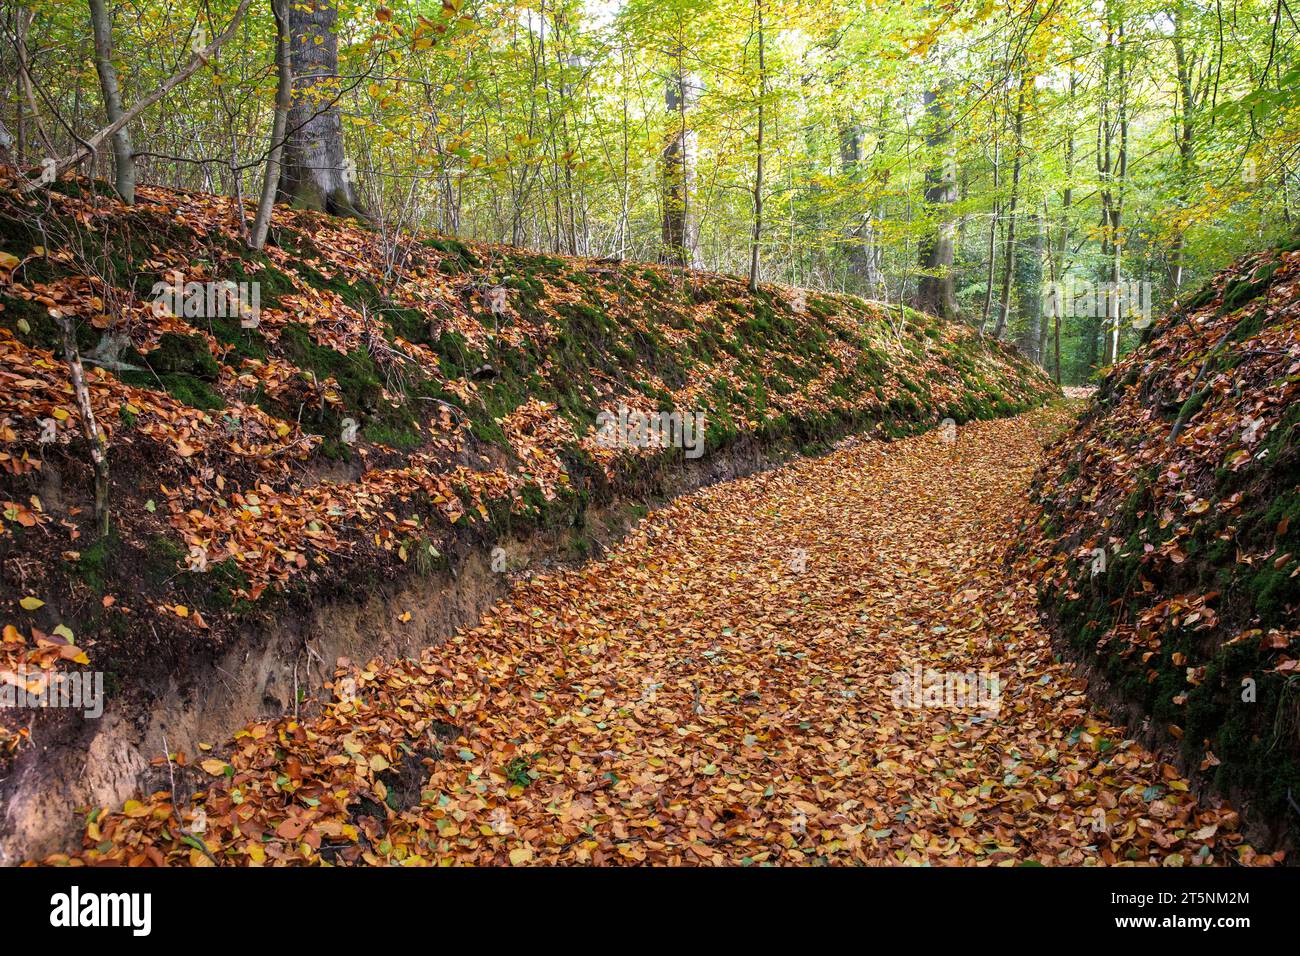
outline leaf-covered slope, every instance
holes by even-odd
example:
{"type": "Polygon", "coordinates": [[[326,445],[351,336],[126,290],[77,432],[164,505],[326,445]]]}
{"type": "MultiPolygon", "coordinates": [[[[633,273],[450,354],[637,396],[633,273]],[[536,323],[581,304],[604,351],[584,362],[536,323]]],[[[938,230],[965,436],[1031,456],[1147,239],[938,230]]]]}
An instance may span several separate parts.
{"type": "Polygon", "coordinates": [[[1100,665],[1119,692],[1143,707],[1158,727],[1180,740],[1185,756],[1226,790],[1242,788],[1280,837],[1300,793],[1300,681],[1297,677],[1297,609],[1300,597],[1300,255],[1299,244],[1243,258],[1153,327],[1142,346],[1110,370],[1095,400],[1077,426],[1059,441],[1037,481],[1030,539],[1042,581],[1041,600],[1075,648],[1100,665]]]}
{"type": "Polygon", "coordinates": [[[574,519],[590,501],[636,490],[661,468],[680,463],[681,449],[602,448],[595,439],[599,411],[676,409],[706,414],[705,459],[740,442],[804,446],[873,424],[894,435],[934,423],[1011,413],[1042,402],[1054,391],[1044,378],[1011,352],[960,327],[848,297],[767,286],[754,295],[737,279],[639,264],[559,257],[434,237],[408,239],[312,213],[277,209],[268,250],[252,254],[243,245],[233,203],[228,198],[142,187],[133,209],[93,194],[83,180],[26,197],[0,187],[0,556],[4,573],[5,669],[88,653],[99,663],[219,641],[270,600],[372,581],[445,562],[450,538],[468,533],[487,546],[506,530],[574,519]],[[92,472],[61,344],[63,316],[74,319],[96,417],[108,437],[113,533],[97,541],[92,518],[92,472]],[[178,316],[152,303],[156,285],[177,273],[187,282],[258,282],[261,313],[256,327],[244,328],[238,316],[178,316]],[[33,611],[18,606],[24,596],[47,602],[33,611]],[[504,309],[492,309],[493,290],[504,290],[504,309]],[[351,419],[356,442],[343,440],[351,419]]]}

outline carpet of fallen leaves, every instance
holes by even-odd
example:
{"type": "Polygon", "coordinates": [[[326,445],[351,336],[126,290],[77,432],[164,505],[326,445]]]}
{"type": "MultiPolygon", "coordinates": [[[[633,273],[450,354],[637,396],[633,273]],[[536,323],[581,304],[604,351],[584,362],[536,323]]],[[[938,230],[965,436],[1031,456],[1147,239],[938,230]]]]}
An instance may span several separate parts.
{"type": "Polygon", "coordinates": [[[938,431],[892,443],[851,439],[830,454],[684,496],[649,517],[603,561],[525,580],[476,627],[415,659],[340,667],[335,693],[316,716],[250,724],[229,745],[195,756],[172,754],[173,771],[199,787],[182,805],[165,792],[92,815],[77,862],[131,864],[973,864],[1270,863],[1243,841],[1233,809],[1193,795],[1179,772],[1133,742],[1096,710],[1037,622],[1033,585],[1001,561],[1017,507],[1044,444],[1070,417],[1061,407],[962,428],[952,444],[938,431]],[[917,668],[1000,675],[998,712],[895,706],[895,674],[917,668]]]}

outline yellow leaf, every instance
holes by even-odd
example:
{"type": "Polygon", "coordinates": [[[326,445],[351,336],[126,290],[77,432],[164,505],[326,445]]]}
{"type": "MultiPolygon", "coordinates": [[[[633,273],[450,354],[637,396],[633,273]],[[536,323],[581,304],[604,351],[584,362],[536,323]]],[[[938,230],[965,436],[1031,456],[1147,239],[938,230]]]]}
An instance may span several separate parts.
{"type": "Polygon", "coordinates": [[[24,610],[33,611],[43,606],[45,602],[34,597],[28,596],[21,599],[19,603],[24,610]]]}
{"type": "Polygon", "coordinates": [[[528,862],[532,859],[533,853],[532,848],[522,847],[511,850],[509,854],[510,861],[512,865],[521,865],[528,862]]]}
{"type": "Polygon", "coordinates": [[[202,769],[212,775],[217,776],[223,775],[227,765],[224,761],[213,758],[202,761],[200,765],[202,769]]]}

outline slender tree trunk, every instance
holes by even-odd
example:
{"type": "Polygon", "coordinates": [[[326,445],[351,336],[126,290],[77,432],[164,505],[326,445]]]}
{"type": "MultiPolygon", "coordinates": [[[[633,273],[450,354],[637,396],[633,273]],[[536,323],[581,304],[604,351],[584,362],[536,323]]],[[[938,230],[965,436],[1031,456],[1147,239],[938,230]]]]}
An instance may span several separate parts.
{"type": "Polygon", "coordinates": [[[270,0],[276,31],[277,88],[271,137],[262,190],[249,241],[250,248],[256,249],[264,248],[271,221],[278,186],[282,173],[281,161],[293,92],[291,53],[285,4],[293,0],[270,0]]]}
{"type": "Polygon", "coordinates": [[[758,52],[759,87],[756,147],[757,151],[753,195],[753,220],[749,282],[750,292],[758,292],[760,267],[760,245],[762,229],[764,152],[764,132],[766,85],[763,9],[763,0],[755,0],[758,52]]]}
{"type": "Polygon", "coordinates": [[[68,367],[73,394],[77,403],[84,435],[89,443],[94,475],[94,503],[97,534],[100,539],[107,537],[110,525],[109,500],[109,465],[107,441],[96,420],[77,345],[72,316],[64,316],[62,320],[65,360],[68,367]]]}
{"type": "Polygon", "coordinates": [[[958,311],[954,287],[955,244],[949,208],[956,200],[957,184],[952,168],[952,161],[945,151],[951,138],[940,90],[926,90],[924,101],[927,122],[926,143],[935,157],[939,158],[939,164],[927,170],[925,197],[926,203],[935,220],[933,232],[922,242],[920,250],[920,274],[917,290],[917,308],[945,319],[956,319],[958,311]]]}
{"type": "MultiPolygon", "coordinates": [[[[1073,178],[1075,170],[1075,149],[1074,130],[1072,122],[1068,127],[1065,145],[1065,163],[1066,179],[1062,199],[1062,221],[1059,253],[1056,257],[1053,278],[1057,281],[1063,280],[1070,265],[1066,258],[1071,230],[1070,216],[1073,198],[1073,178]]],[[[1062,385],[1061,360],[1061,327],[1065,304],[1057,296],[1054,310],[1054,363],[1056,384],[1062,385]]],[[[1073,116],[1077,79],[1076,74],[1072,71],[1070,76],[1067,101],[1069,106],[1067,116],[1073,116]]]]}
{"type": "Polygon", "coordinates": [[[1103,272],[1108,288],[1104,297],[1105,313],[1101,323],[1102,365],[1110,365],[1118,358],[1121,334],[1120,297],[1117,293],[1121,279],[1124,242],[1123,231],[1123,204],[1127,170],[1127,140],[1128,136],[1126,43],[1122,5],[1117,13],[1118,0],[1106,0],[1107,43],[1102,58],[1101,110],[1099,119],[1097,157],[1101,210],[1103,272]],[[1113,122],[1110,117],[1112,100],[1115,105],[1113,122]],[[1117,150],[1112,158],[1112,147],[1117,150]]]}
{"type": "Polygon", "coordinates": [[[1058,386],[1062,384],[1061,359],[1061,317],[1062,309],[1060,303],[1054,309],[1054,381],[1058,386]]]}
{"type": "Polygon", "coordinates": [[[1009,320],[1011,286],[1018,258],[1016,249],[1017,211],[1022,160],[1024,107],[1027,82],[1027,78],[1022,72],[1014,122],[1014,151],[1012,167],[1012,179],[1008,207],[1008,221],[1005,245],[999,317],[992,337],[999,339],[1003,336],[1009,320]]]}
{"type": "MultiPolygon", "coordinates": [[[[880,251],[876,238],[873,209],[858,215],[857,222],[846,234],[848,273],[861,281],[861,289],[869,298],[879,298],[881,288],[880,251]]],[[[855,199],[861,184],[861,171],[864,158],[860,130],[852,124],[843,124],[840,129],[840,149],[842,172],[852,182],[855,199]]]]}
{"type": "Polygon", "coordinates": [[[676,56],[677,70],[667,83],[665,97],[670,126],[662,155],[663,173],[663,228],[661,260],[665,262],[690,267],[698,266],[698,237],[694,216],[692,192],[695,178],[695,132],[689,128],[687,115],[695,84],[694,77],[685,70],[680,48],[676,56]]]}
{"type": "MultiPolygon", "coordinates": [[[[95,61],[107,118],[110,123],[116,123],[124,116],[124,110],[116,70],[112,62],[112,22],[105,0],[88,0],[94,39],[95,61]]],[[[115,169],[115,188],[122,201],[129,205],[134,203],[136,175],[132,146],[125,123],[111,137],[115,169]]]]}
{"type": "MultiPolygon", "coordinates": [[[[48,131],[45,126],[36,100],[31,77],[27,43],[30,27],[36,13],[21,7],[17,9],[17,45],[16,54],[22,103],[30,114],[38,136],[49,158],[54,158],[55,148],[48,131]]],[[[19,137],[26,147],[26,135],[20,122],[19,137]]]]}
{"type": "MultiPolygon", "coordinates": [[[[1112,245],[1115,238],[1112,229],[1112,207],[1114,200],[1114,191],[1112,165],[1113,131],[1110,115],[1112,84],[1114,35],[1109,3],[1107,9],[1106,43],[1101,58],[1102,73],[1099,106],[1096,157],[1100,206],[1100,249],[1102,262],[1100,279],[1108,281],[1112,255],[1112,245]]],[[[1099,332],[1101,340],[1101,365],[1110,364],[1109,345],[1109,296],[1103,299],[1107,311],[1098,324],[1089,321],[1089,342],[1094,343],[1099,332]]],[[[1095,346],[1089,349],[1090,366],[1097,355],[1095,346]]],[[[1097,314],[1094,301],[1093,318],[1097,314]]]]}
{"type": "MultiPolygon", "coordinates": [[[[1195,105],[1192,82],[1192,69],[1182,33],[1185,26],[1185,11],[1179,3],[1173,10],[1173,43],[1180,101],[1175,117],[1176,140],[1179,156],[1179,178],[1178,199],[1180,211],[1186,208],[1190,200],[1191,179],[1194,155],[1195,119],[1194,115],[1195,105]]],[[[1184,226],[1178,224],[1171,240],[1168,285],[1168,293],[1174,297],[1181,286],[1184,278],[1186,242],[1184,226]]]]}
{"type": "Polygon", "coordinates": [[[285,145],[280,190],[282,199],[298,207],[324,211],[332,214],[363,218],[355,188],[355,167],[345,156],[341,117],[335,99],[338,94],[337,0],[293,0],[288,5],[288,21],[294,94],[288,118],[288,139],[285,145]]]}
{"type": "Polygon", "coordinates": [[[1121,341],[1120,284],[1122,280],[1122,260],[1124,248],[1123,227],[1124,196],[1127,174],[1127,152],[1128,130],[1126,81],[1127,77],[1124,25],[1121,12],[1121,19],[1118,26],[1118,43],[1117,47],[1119,96],[1118,109],[1119,140],[1115,171],[1116,186],[1114,200],[1111,205],[1112,259],[1111,268],[1111,286],[1108,302],[1111,319],[1108,337],[1108,365],[1118,359],[1121,341]]]}
{"type": "Polygon", "coordinates": [[[997,257],[996,238],[1001,215],[1001,207],[998,192],[1000,185],[1000,150],[996,132],[995,134],[992,163],[993,198],[987,248],[988,267],[986,277],[986,294],[982,313],[981,330],[986,326],[991,312],[997,257]]]}
{"type": "Polygon", "coordinates": [[[1044,239],[1044,230],[1048,221],[1036,210],[1028,215],[1027,221],[1032,231],[1031,249],[1032,253],[1028,258],[1026,273],[1022,278],[1019,294],[1024,312],[1030,316],[1030,332],[1028,340],[1034,361],[1042,367],[1046,367],[1046,343],[1048,323],[1042,312],[1040,291],[1042,284],[1043,267],[1047,254],[1044,239]]]}
{"type": "Polygon", "coordinates": [[[1062,300],[1064,291],[1061,284],[1063,272],[1063,260],[1058,258],[1054,242],[1050,201],[1045,197],[1043,201],[1042,217],[1046,239],[1043,250],[1045,259],[1047,283],[1054,292],[1048,300],[1049,310],[1041,316],[1042,333],[1040,341],[1041,366],[1046,370],[1050,369],[1046,338],[1054,330],[1056,346],[1054,380],[1059,386],[1060,380],[1059,330],[1064,304],[1062,300]]]}
{"type": "MultiPolygon", "coordinates": [[[[616,258],[621,261],[626,255],[629,229],[630,199],[631,186],[630,179],[630,125],[629,121],[630,109],[629,98],[625,88],[621,98],[622,121],[621,126],[621,148],[620,214],[615,242],[616,258]]],[[[626,70],[627,52],[625,46],[620,49],[620,55],[626,70]]]]}
{"type": "Polygon", "coordinates": [[[18,91],[16,97],[16,129],[17,169],[24,169],[27,163],[27,148],[25,107],[25,92],[28,81],[26,57],[26,41],[28,21],[25,8],[15,7],[15,52],[18,72],[17,83],[18,91]]]}
{"type": "Polygon", "coordinates": [[[546,65],[547,56],[546,41],[552,30],[548,23],[545,0],[541,1],[539,9],[539,17],[541,28],[538,33],[537,42],[536,72],[543,90],[547,114],[545,126],[547,147],[550,156],[554,226],[551,230],[552,249],[557,255],[563,251],[563,226],[562,193],[560,185],[562,177],[559,147],[557,143],[556,129],[559,125],[552,96],[549,72],[546,65]]]}

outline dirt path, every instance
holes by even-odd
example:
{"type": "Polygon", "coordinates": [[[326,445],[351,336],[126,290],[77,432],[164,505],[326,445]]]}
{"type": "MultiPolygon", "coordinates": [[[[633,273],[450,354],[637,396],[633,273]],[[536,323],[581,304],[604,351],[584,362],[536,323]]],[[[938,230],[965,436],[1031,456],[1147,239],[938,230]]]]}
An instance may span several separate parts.
{"type": "Polygon", "coordinates": [[[359,862],[968,863],[1200,862],[1227,858],[1235,814],[1195,803],[1181,778],[1100,718],[1050,650],[1026,582],[1009,573],[1001,560],[1025,486],[1060,412],[962,427],[954,445],[937,432],[896,443],[853,442],[826,457],[704,490],[655,513],[605,561],[526,582],[479,627],[414,661],[376,667],[357,676],[357,703],[332,703],[304,728],[285,722],[253,726],[224,756],[193,769],[212,793],[180,811],[187,824],[203,805],[207,854],[178,839],[163,796],[100,820],[89,837],[109,855],[209,862],[352,860],[359,862]],[[972,676],[941,699],[929,671],[972,676]],[[898,674],[920,675],[925,688],[903,688],[898,674]]]}

